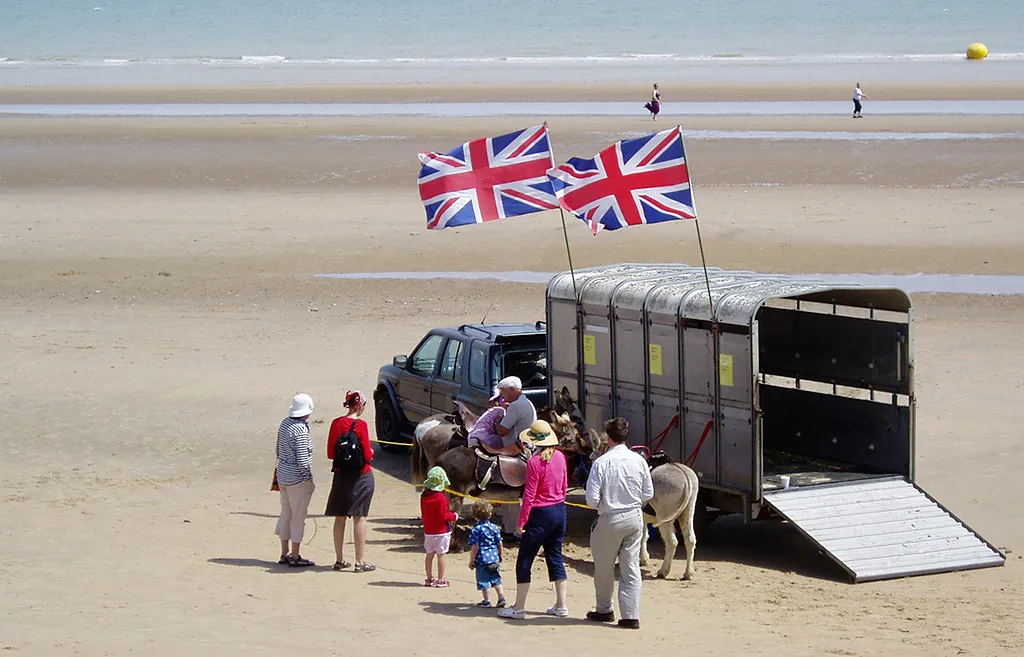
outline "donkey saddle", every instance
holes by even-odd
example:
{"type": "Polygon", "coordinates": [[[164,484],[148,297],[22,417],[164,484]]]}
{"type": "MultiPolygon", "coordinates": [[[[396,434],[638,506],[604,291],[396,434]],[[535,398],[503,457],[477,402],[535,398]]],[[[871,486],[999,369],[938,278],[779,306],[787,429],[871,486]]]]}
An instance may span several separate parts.
{"type": "Polygon", "coordinates": [[[516,488],[524,486],[526,477],[526,460],[521,456],[511,456],[490,454],[478,447],[473,450],[477,458],[475,472],[477,484],[480,490],[485,490],[488,485],[495,484],[516,488]]]}

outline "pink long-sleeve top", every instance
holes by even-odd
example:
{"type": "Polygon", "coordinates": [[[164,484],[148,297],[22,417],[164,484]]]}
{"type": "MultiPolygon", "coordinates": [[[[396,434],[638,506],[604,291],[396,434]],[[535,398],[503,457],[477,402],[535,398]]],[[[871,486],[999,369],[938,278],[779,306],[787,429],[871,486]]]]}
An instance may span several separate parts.
{"type": "Polygon", "coordinates": [[[554,450],[550,462],[546,462],[537,454],[528,460],[526,479],[518,523],[518,527],[524,527],[528,521],[531,508],[550,506],[565,502],[568,488],[567,465],[564,454],[558,450],[554,450]]]}

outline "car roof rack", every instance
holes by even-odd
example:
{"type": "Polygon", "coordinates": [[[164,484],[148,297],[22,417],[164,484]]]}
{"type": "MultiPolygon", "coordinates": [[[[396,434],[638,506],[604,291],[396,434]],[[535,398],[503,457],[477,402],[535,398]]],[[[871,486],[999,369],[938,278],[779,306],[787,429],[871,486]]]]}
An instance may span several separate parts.
{"type": "Polygon", "coordinates": [[[458,327],[459,332],[465,332],[470,329],[475,330],[483,334],[488,337],[491,337],[495,334],[477,325],[463,324],[458,327]]]}

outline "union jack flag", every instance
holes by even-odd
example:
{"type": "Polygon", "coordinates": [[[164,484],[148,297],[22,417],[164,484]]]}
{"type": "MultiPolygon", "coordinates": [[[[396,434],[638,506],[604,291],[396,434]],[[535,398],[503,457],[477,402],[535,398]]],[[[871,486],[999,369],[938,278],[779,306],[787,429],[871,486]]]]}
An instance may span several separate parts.
{"type": "Polygon", "coordinates": [[[602,227],[611,230],[641,224],[696,218],[681,132],[678,127],[640,138],[621,141],[603,150],[591,159],[573,158],[548,173],[561,206],[587,223],[595,235],[602,227]]]}
{"type": "Polygon", "coordinates": [[[418,157],[422,165],[418,180],[420,195],[426,209],[428,229],[442,229],[446,227],[467,225],[558,208],[557,200],[546,172],[554,166],[547,126],[543,124],[500,136],[469,141],[446,154],[422,153],[418,157]]]}

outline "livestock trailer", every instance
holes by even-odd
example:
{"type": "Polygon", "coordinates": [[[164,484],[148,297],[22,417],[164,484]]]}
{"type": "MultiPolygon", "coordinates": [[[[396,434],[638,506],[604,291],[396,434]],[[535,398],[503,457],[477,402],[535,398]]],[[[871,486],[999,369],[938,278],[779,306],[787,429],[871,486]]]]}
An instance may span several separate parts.
{"type": "Polygon", "coordinates": [[[781,515],[837,562],[855,582],[1004,564],[1004,555],[915,485],[914,379],[912,307],[904,291],[710,268],[681,265],[622,264],[575,271],[558,274],[548,283],[546,299],[549,393],[568,387],[591,426],[598,427],[608,418],[622,416],[631,423],[631,443],[665,451],[672,460],[691,463],[700,480],[702,506],[726,513],[741,513],[747,522],[763,515],[781,515]]]}

